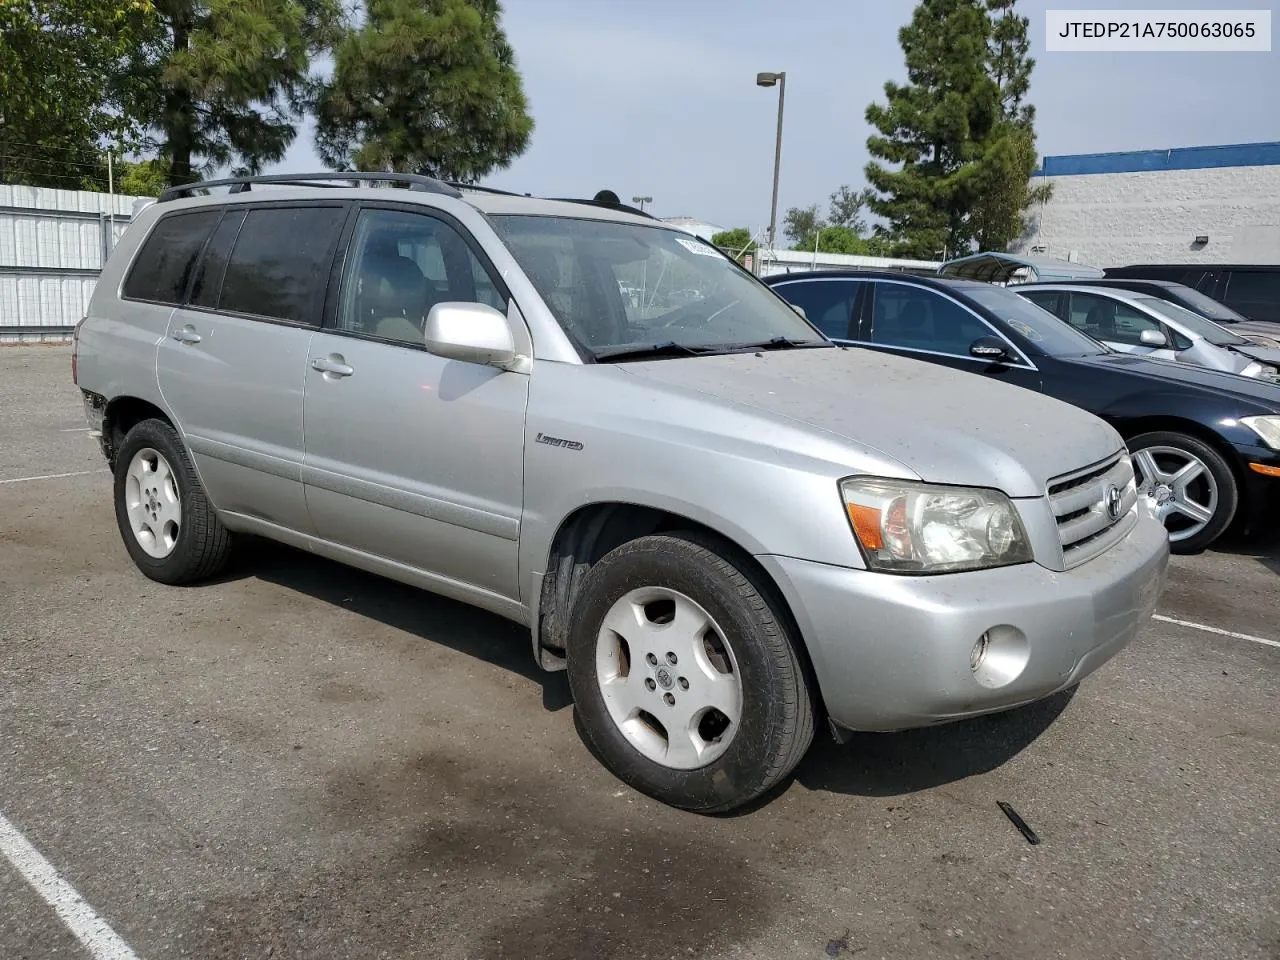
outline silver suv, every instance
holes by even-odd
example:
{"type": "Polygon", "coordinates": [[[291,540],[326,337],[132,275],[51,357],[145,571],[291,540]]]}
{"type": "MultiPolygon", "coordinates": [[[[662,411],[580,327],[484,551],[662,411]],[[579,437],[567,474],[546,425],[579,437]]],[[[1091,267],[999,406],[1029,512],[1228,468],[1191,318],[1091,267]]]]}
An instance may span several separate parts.
{"type": "Polygon", "coordinates": [[[1166,531],[1138,496],[1121,436],[1095,416],[1033,392],[923,363],[836,345],[759,281],[705,242],[615,202],[538,199],[412,177],[365,174],[219,180],[171,191],[137,217],[108,263],[78,332],[74,365],[91,425],[114,472],[115,510],[126,548],[144,575],[174,585],[209,577],[225,564],[238,534],[259,534],[483,608],[529,626],[534,657],[546,670],[566,669],[585,738],[614,773],[637,789],[687,810],[726,811],[756,798],[795,768],[820,722],[833,730],[892,731],[1009,709],[1072,686],[1124,647],[1152,612],[1169,562],[1166,531]]]}

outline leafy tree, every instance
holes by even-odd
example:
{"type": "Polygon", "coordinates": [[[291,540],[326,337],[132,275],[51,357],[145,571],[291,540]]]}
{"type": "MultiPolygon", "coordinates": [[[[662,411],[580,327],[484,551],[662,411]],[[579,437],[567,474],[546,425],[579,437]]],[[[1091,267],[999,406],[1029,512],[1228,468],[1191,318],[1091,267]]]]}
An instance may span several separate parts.
{"type": "Polygon", "coordinates": [[[867,240],[859,235],[852,227],[830,224],[822,226],[820,230],[798,238],[792,249],[803,252],[813,252],[816,241],[818,253],[824,253],[868,255],[871,247],[867,240]]]}
{"type": "Polygon", "coordinates": [[[729,253],[741,262],[746,254],[756,252],[757,245],[749,230],[745,227],[739,227],[714,234],[711,239],[713,245],[729,253]]]}
{"type": "Polygon", "coordinates": [[[103,189],[107,180],[104,149],[124,149],[135,142],[140,131],[134,118],[141,113],[137,80],[137,54],[154,35],[155,24],[150,0],[1,0],[0,5],[0,181],[72,189],[103,189]]]}
{"type": "Polygon", "coordinates": [[[317,112],[317,147],[325,163],[337,169],[382,170],[420,173],[451,180],[474,181],[493,170],[506,166],[527,148],[533,124],[512,50],[500,25],[501,8],[495,0],[368,0],[366,22],[337,43],[333,77],[320,94],[317,112]]]}
{"type": "Polygon", "coordinates": [[[169,184],[170,173],[167,163],[162,160],[146,160],[134,162],[125,160],[117,163],[117,192],[130,196],[157,197],[169,184]]]}
{"type": "Polygon", "coordinates": [[[868,189],[855,192],[846,185],[842,185],[830,195],[828,221],[831,225],[850,228],[856,236],[860,236],[865,233],[867,226],[864,213],[875,193],[868,189]]]}
{"type": "Polygon", "coordinates": [[[815,204],[804,208],[791,208],[786,211],[783,221],[783,233],[794,243],[798,243],[802,238],[813,235],[818,228],[825,225],[818,213],[818,206],[815,204]]]}

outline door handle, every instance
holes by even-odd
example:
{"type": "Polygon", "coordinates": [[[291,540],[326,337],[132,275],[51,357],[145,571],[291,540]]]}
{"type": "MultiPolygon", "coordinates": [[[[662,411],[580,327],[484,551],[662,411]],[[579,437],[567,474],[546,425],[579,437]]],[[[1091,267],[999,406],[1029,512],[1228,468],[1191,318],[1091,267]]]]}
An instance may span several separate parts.
{"type": "Polygon", "coordinates": [[[189,325],[175,331],[171,335],[172,339],[184,343],[188,343],[192,344],[201,342],[202,337],[189,325]]]}
{"type": "Polygon", "coordinates": [[[312,368],[329,376],[338,378],[351,376],[354,372],[354,368],[340,361],[329,358],[313,358],[311,362],[312,368]]]}

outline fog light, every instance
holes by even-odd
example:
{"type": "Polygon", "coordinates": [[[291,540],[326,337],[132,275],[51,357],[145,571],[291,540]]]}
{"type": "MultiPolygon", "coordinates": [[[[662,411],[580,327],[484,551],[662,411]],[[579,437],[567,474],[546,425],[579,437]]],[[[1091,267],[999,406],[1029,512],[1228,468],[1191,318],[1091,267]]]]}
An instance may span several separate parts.
{"type": "Polygon", "coordinates": [[[1027,665],[1030,655],[1030,646],[1027,638],[1020,629],[1009,625],[997,625],[987,630],[972,648],[970,656],[972,674],[978,683],[990,689],[1004,687],[1021,675],[1027,665]]]}
{"type": "Polygon", "coordinates": [[[975,644],[971,651],[970,664],[971,662],[971,670],[976,673],[985,659],[990,645],[989,634],[984,633],[975,644]]]}

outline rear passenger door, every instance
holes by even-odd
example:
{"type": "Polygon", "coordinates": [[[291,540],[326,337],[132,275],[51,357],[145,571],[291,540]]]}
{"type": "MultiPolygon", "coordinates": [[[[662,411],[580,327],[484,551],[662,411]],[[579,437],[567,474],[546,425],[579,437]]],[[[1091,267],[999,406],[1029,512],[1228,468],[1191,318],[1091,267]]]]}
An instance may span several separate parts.
{"type": "Polygon", "coordinates": [[[308,505],[320,536],[338,545],[506,597],[518,600],[518,541],[523,500],[524,427],[529,377],[490,366],[440,358],[424,349],[424,321],[433,304],[450,301],[481,302],[507,313],[509,295],[503,282],[467,230],[445,214],[385,204],[367,204],[354,219],[325,327],[313,340],[305,373],[306,449],[304,475],[308,505]]]}
{"type": "Polygon", "coordinates": [[[301,481],[303,446],[303,392],[309,341],[321,321],[326,281],[348,209],[344,203],[227,206],[213,231],[184,303],[171,315],[168,331],[158,350],[159,387],[186,440],[211,498],[220,510],[295,531],[312,532],[301,481]]]}

